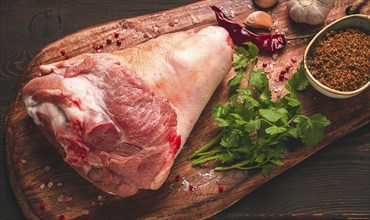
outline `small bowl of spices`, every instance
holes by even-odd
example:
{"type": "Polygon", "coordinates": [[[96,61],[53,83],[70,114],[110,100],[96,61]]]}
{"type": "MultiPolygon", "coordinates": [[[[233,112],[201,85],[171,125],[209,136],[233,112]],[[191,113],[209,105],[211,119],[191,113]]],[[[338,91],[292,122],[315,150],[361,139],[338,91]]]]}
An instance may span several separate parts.
{"type": "Polygon", "coordinates": [[[304,66],[308,80],[313,87],[321,93],[332,98],[348,98],[356,95],[366,90],[370,85],[370,15],[365,15],[357,14],[344,17],[338,20],[333,22],[319,32],[311,41],[305,50],[304,59],[304,66]]]}

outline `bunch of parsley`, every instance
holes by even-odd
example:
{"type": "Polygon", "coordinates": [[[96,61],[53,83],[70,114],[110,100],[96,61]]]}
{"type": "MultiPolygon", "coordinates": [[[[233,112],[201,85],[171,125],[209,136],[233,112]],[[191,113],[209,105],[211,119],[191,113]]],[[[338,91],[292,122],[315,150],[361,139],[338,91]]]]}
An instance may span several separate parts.
{"type": "Polygon", "coordinates": [[[269,80],[262,68],[255,69],[258,59],[258,48],[251,42],[246,43],[248,50],[241,46],[235,49],[233,64],[236,74],[229,82],[229,86],[232,93],[229,103],[222,104],[213,108],[212,114],[218,125],[222,130],[218,136],[189,156],[193,165],[198,165],[211,160],[218,160],[219,162],[215,170],[241,169],[245,170],[250,169],[261,169],[262,176],[267,176],[271,173],[272,165],[283,165],[286,149],[284,142],[290,138],[300,139],[302,143],[306,144],[312,147],[316,146],[323,138],[323,133],[320,129],[330,124],[329,120],[320,114],[315,114],[309,117],[305,116],[301,114],[301,104],[298,97],[297,92],[306,88],[308,84],[302,64],[296,73],[294,73],[286,85],[288,94],[276,101],[271,101],[271,92],[269,88],[269,80]],[[240,85],[244,78],[249,83],[244,88],[240,85]],[[246,72],[250,73],[247,78],[246,72]]]}

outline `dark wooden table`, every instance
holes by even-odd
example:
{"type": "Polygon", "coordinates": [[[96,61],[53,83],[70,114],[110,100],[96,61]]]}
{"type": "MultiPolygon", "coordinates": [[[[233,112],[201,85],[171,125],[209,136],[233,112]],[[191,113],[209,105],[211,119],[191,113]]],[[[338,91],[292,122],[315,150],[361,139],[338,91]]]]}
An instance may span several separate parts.
{"type": "MultiPolygon", "coordinates": [[[[215,219],[370,219],[370,126],[368,125],[336,141],[305,161],[259,188],[232,206],[213,217],[215,219]]],[[[16,202],[10,186],[5,163],[4,140],[4,122],[8,109],[8,105],[14,94],[18,79],[29,62],[40,50],[45,45],[75,31],[97,24],[113,20],[137,16],[177,7],[195,2],[194,0],[149,0],[100,1],[7,1],[1,0],[1,29],[1,65],[0,74],[1,78],[0,97],[1,106],[0,110],[1,138],[0,219],[23,219],[23,215],[16,202]]]]}

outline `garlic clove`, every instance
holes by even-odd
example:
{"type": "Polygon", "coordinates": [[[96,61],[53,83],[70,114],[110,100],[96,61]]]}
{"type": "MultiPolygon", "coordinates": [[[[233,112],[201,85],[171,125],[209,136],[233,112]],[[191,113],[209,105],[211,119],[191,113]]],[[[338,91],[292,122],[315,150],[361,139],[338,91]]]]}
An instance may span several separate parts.
{"type": "Polygon", "coordinates": [[[269,8],[276,4],[279,1],[277,0],[254,0],[254,2],[258,7],[263,8],[269,8]]]}
{"type": "Polygon", "coordinates": [[[272,28],[273,22],[271,15],[263,11],[255,11],[248,15],[248,16],[245,21],[245,24],[247,27],[264,29],[269,30],[272,28]]]}
{"type": "Polygon", "coordinates": [[[289,15],[292,20],[299,23],[304,23],[312,25],[316,25],[321,23],[323,22],[330,11],[334,6],[335,0],[289,0],[288,5],[289,15]]]}

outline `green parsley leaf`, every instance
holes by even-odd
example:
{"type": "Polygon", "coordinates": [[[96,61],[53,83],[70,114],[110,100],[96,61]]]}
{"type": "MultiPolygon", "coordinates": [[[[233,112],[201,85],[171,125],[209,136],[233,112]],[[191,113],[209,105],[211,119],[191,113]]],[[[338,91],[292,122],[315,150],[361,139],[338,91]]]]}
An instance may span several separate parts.
{"type": "Polygon", "coordinates": [[[192,165],[198,165],[213,160],[218,160],[220,165],[213,169],[218,170],[241,169],[243,170],[256,169],[261,169],[261,175],[266,176],[271,174],[273,165],[284,165],[283,161],[286,149],[285,142],[290,138],[300,139],[302,143],[312,146],[316,146],[322,139],[324,134],[321,129],[330,124],[330,121],[319,113],[308,117],[301,114],[301,103],[298,96],[298,91],[303,90],[308,84],[302,63],[297,72],[293,74],[291,78],[286,85],[288,94],[274,102],[271,99],[271,92],[269,88],[269,80],[263,69],[255,69],[258,59],[258,48],[249,41],[246,48],[240,47],[235,49],[234,59],[233,64],[236,74],[228,83],[232,94],[228,103],[215,106],[211,112],[218,125],[222,130],[216,137],[189,156],[188,158],[193,160],[192,165]],[[241,87],[240,85],[244,77],[248,83],[248,87],[241,87]]]}
{"type": "Polygon", "coordinates": [[[262,176],[266,177],[270,175],[271,175],[272,171],[272,165],[270,164],[266,165],[265,164],[262,168],[261,173],[262,176]]]}
{"type": "Polygon", "coordinates": [[[261,74],[263,73],[263,69],[258,69],[256,70],[251,72],[251,74],[249,80],[250,86],[252,86],[257,89],[262,89],[267,87],[269,82],[266,74],[261,74]]]}
{"type": "Polygon", "coordinates": [[[277,108],[279,109],[273,108],[269,108],[271,109],[259,109],[259,113],[262,117],[271,122],[278,122],[276,121],[281,120],[284,122],[288,121],[287,120],[287,113],[288,113],[286,109],[284,108],[277,108]]]}
{"type": "Polygon", "coordinates": [[[272,127],[270,127],[266,129],[265,130],[267,134],[269,134],[273,135],[283,133],[287,131],[288,130],[284,127],[270,126],[272,127]]]}
{"type": "Polygon", "coordinates": [[[243,77],[243,74],[240,72],[238,72],[233,78],[229,80],[228,84],[230,88],[231,91],[234,92],[238,89],[241,81],[243,77]]]}
{"type": "Polygon", "coordinates": [[[330,123],[330,121],[325,117],[320,114],[322,113],[318,113],[316,114],[315,114],[308,118],[310,119],[310,120],[313,125],[314,126],[318,128],[322,128],[328,126],[330,123]]]}
{"type": "Polygon", "coordinates": [[[300,91],[305,89],[308,85],[308,81],[305,75],[305,71],[303,65],[303,63],[301,63],[299,68],[295,75],[294,73],[292,76],[288,81],[288,84],[286,85],[289,85],[291,89],[291,91],[300,91]]]}

